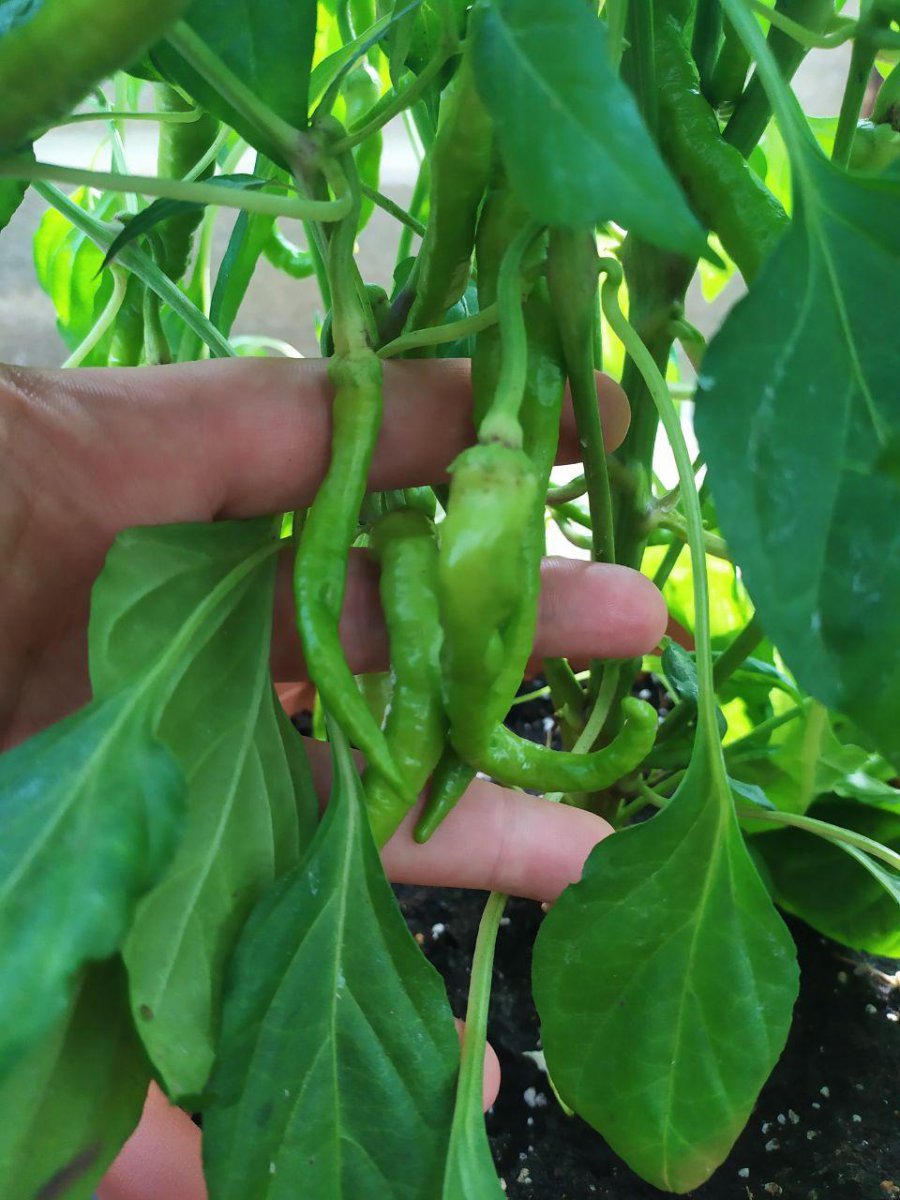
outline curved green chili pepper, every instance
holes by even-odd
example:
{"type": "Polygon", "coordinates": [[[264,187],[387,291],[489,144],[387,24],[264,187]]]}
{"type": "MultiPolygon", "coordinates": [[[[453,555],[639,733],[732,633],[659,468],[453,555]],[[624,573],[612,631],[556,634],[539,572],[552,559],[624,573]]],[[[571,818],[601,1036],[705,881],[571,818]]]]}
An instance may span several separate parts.
{"type": "Polygon", "coordinates": [[[433,772],[421,814],[414,830],[414,840],[421,844],[426,843],[452,811],[475,777],[477,771],[461,758],[452,745],[447,745],[433,772]]]}
{"type": "Polygon", "coordinates": [[[308,250],[297,246],[279,230],[276,220],[271,219],[270,233],[264,242],[262,250],[265,257],[270,264],[290,277],[299,280],[309,278],[315,271],[312,255],[308,250]]]}
{"type": "Polygon", "coordinates": [[[446,721],[441,700],[440,648],[442,637],[436,593],[437,567],[437,545],[433,523],[422,512],[401,509],[380,519],[372,529],[370,549],[381,565],[380,593],[390,641],[392,692],[383,729],[394,762],[404,777],[404,791],[399,795],[378,772],[366,771],[364,778],[367,809],[376,843],[380,848],[390,838],[414,803],[441,755],[446,733],[446,721]]]}
{"type": "Polygon", "coordinates": [[[456,72],[442,99],[438,128],[431,159],[429,219],[419,256],[415,296],[406,325],[407,330],[428,327],[438,323],[444,315],[465,293],[475,240],[477,218],[492,163],[492,127],[490,119],[476,91],[469,55],[464,53],[456,72]]]}
{"type": "Polygon", "coordinates": [[[657,711],[649,704],[633,697],[627,697],[620,705],[624,723],[612,742],[605,748],[585,754],[554,750],[519,737],[503,725],[494,732],[486,748],[475,759],[476,767],[506,785],[541,791],[594,792],[608,787],[640,765],[653,747],[658,724],[657,711]]]}
{"type": "Polygon", "coordinates": [[[746,280],[751,280],[789,225],[789,219],[778,201],[766,188],[738,151],[722,139],[714,111],[700,93],[698,73],[675,20],[666,17],[656,23],[655,58],[659,92],[659,138],[664,155],[685,189],[693,207],[702,220],[717,233],[726,251],[734,259],[746,280]]]}
{"type": "Polygon", "coordinates": [[[294,581],[297,618],[310,677],[329,709],[368,758],[369,763],[400,791],[404,785],[383,735],[359,691],[341,648],[338,630],[346,583],[347,557],[357,532],[357,520],[382,415],[382,367],[373,350],[359,349],[350,354],[330,360],[328,375],[334,389],[332,455],[328,471],[306,516],[296,558],[294,581]]]}
{"type": "MultiPolygon", "coordinates": [[[[165,178],[182,179],[195,167],[214,142],[219,130],[219,121],[204,112],[196,121],[187,123],[161,122],[160,127],[157,169],[159,176],[165,178]]],[[[187,270],[194,233],[204,217],[201,210],[170,218],[160,228],[160,240],[163,250],[158,260],[160,266],[173,281],[179,282],[187,270]]],[[[157,84],[154,90],[160,110],[182,113],[190,111],[193,106],[186,102],[177,91],[165,84],[157,84]]],[[[212,175],[213,168],[212,163],[199,179],[212,175]]]]}

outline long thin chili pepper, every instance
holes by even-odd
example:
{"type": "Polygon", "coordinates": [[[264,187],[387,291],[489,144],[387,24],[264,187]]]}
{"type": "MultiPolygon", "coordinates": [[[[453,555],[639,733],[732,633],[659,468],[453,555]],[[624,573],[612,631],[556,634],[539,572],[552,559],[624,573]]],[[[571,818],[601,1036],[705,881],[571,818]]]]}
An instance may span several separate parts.
{"type": "Polygon", "coordinates": [[[305,519],[295,562],[294,587],[298,624],[310,675],[328,709],[365,754],[371,767],[379,771],[400,793],[404,784],[382,733],[360,693],[345,658],[339,639],[339,620],[345,592],[348,555],[357,531],[359,510],[365,494],[368,473],[381,422],[383,404],[381,363],[368,341],[368,320],[357,290],[353,254],[359,206],[358,184],[350,155],[343,155],[341,164],[355,199],[350,213],[333,232],[329,248],[329,276],[333,290],[335,355],[329,364],[329,379],[334,389],[332,451],[330,466],[305,519]]]}
{"type": "Polygon", "coordinates": [[[433,523],[422,511],[400,509],[381,518],[371,531],[370,550],[381,564],[380,595],[390,641],[392,691],[383,729],[393,760],[404,778],[404,791],[399,795],[377,771],[368,770],[364,776],[367,809],[376,843],[381,846],[389,839],[416,800],[441,755],[446,735],[446,720],[441,699],[440,646],[442,637],[437,602],[437,545],[433,523]]]}

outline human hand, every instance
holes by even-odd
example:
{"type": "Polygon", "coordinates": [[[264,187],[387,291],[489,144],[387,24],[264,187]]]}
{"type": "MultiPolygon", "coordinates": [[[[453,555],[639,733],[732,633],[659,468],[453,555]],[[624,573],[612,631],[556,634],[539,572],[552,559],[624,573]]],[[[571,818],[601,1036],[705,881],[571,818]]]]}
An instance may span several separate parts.
{"type": "MultiPolygon", "coordinates": [[[[323,364],[252,360],[123,371],[44,372],[7,369],[0,375],[0,437],[6,466],[0,485],[0,548],[7,578],[0,599],[0,742],[11,746],[89,700],[86,629],[91,588],[116,533],[130,526],[251,517],[308,505],[328,465],[329,391],[323,364]]],[[[387,872],[397,881],[494,889],[549,900],[578,876],[591,847],[611,830],[599,817],[476,781],[449,819],[424,847],[412,842],[410,817],[383,851],[387,872]]],[[[535,656],[626,657],[652,649],[665,628],[665,604],[648,580],[624,568],[549,558],[544,564],[535,656]]],[[[375,490],[437,482],[455,455],[473,439],[467,369],[451,362],[387,363],[385,421],[369,480],[375,490]]],[[[156,1092],[148,1098],[147,1117],[103,1185],[104,1199],[203,1195],[196,1130],[156,1092]]],[[[341,636],[355,672],[384,669],[389,651],[377,597],[377,573],[364,554],[353,555],[341,636]]],[[[293,619],[289,561],[285,559],[277,595],[273,643],[273,677],[290,682],[304,679],[304,665],[293,619]]],[[[608,447],[619,444],[627,426],[627,404],[616,384],[601,378],[597,393],[608,447]]],[[[561,432],[559,462],[577,457],[577,442],[569,410],[561,432]]],[[[327,791],[328,753],[313,743],[310,758],[322,795],[327,791]]],[[[495,1062],[486,1071],[487,1100],[499,1077],[495,1062]]]]}

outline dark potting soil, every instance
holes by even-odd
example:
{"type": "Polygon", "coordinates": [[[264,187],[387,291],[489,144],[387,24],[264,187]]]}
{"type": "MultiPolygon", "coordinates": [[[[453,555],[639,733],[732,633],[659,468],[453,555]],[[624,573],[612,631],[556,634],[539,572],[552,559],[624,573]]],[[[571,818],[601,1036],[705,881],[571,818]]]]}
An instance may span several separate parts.
{"type": "MultiPolygon", "coordinates": [[[[765,1200],[772,1195],[790,1200],[900,1200],[900,1036],[900,996],[895,963],[863,958],[824,940],[800,922],[788,922],[798,946],[802,976],[801,991],[787,1048],[761,1095],[749,1123],[726,1162],[707,1183],[689,1194],[700,1200],[765,1200]]],[[[531,947],[543,914],[535,902],[511,900],[498,939],[488,1036],[501,1061],[502,1089],[487,1121],[495,1162],[509,1198],[525,1200],[647,1200],[664,1195],[629,1171],[597,1133],[577,1118],[568,1118],[558,1105],[540,1066],[529,1055],[540,1048],[540,1030],[530,991],[531,947]]],[[[464,1016],[471,958],[485,893],[403,886],[396,889],[407,922],[425,952],[444,977],[454,1012],[464,1016]]]]}

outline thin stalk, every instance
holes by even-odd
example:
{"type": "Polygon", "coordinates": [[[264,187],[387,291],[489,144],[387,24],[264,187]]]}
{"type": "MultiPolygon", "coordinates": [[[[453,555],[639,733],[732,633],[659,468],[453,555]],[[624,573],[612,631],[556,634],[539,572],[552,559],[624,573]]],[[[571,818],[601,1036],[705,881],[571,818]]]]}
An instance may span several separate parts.
{"type": "Polygon", "coordinates": [[[546,496],[546,504],[551,507],[560,504],[575,500],[586,494],[587,490],[586,476],[582,473],[566,483],[549,489],[546,496]]]}
{"type": "Polygon", "coordinates": [[[832,155],[832,162],[845,168],[849,162],[858,121],[877,53],[877,45],[868,21],[864,19],[860,22],[859,35],[853,45],[847,81],[842,101],[832,155]]]}
{"type": "MultiPolygon", "coordinates": [[[[676,513],[666,513],[662,512],[654,515],[648,520],[648,531],[654,529],[661,529],[672,533],[684,543],[688,543],[688,531],[686,522],[676,513]]],[[[708,531],[704,530],[703,535],[703,544],[705,552],[712,557],[731,562],[732,558],[724,539],[719,536],[708,531]]]]}
{"type": "MultiPolygon", "coordinates": [[[[418,221],[429,192],[430,174],[429,160],[424,160],[419,170],[410,204],[409,214],[411,218],[418,221]]],[[[397,249],[395,265],[411,255],[413,230],[406,224],[401,232],[397,249]]],[[[419,222],[423,230],[426,226],[419,222]]]]}
{"type": "Polygon", "coordinates": [[[500,336],[503,350],[501,367],[492,403],[478,430],[479,441],[484,442],[497,440],[514,447],[521,447],[523,438],[519,415],[527,378],[528,350],[522,298],[522,266],[525,255],[542,228],[536,221],[528,221],[517,234],[505,252],[500,268],[497,287],[497,304],[499,315],[500,336]]]}
{"type": "Polygon", "coordinates": [[[547,679],[555,710],[571,725],[581,724],[586,697],[578,678],[566,658],[549,658],[544,660],[544,674],[547,679]]]}
{"type": "Polygon", "coordinates": [[[776,810],[763,809],[749,803],[737,803],[738,814],[744,819],[753,819],[800,829],[823,838],[833,843],[841,843],[850,846],[882,861],[894,870],[900,872],[900,853],[859,833],[804,815],[776,810]]]}
{"type": "Polygon", "coordinates": [[[386,96],[374,106],[373,115],[362,124],[351,126],[346,136],[335,143],[332,149],[334,153],[339,154],[354,148],[382,129],[386,124],[405,110],[413,106],[437,78],[447,60],[455,50],[455,46],[451,50],[440,53],[428,63],[422,72],[400,90],[386,96]]]}
{"type": "Polygon", "coordinates": [[[838,28],[829,34],[819,34],[786,16],[776,9],[771,8],[760,0],[748,0],[750,7],[772,25],[806,48],[833,49],[855,36],[858,23],[851,19],[842,20],[838,28]]]}
{"type": "Polygon", "coordinates": [[[618,300],[618,287],[622,280],[622,268],[616,259],[603,259],[600,266],[607,276],[601,295],[604,314],[644,379],[667,435],[683,487],[682,500],[691,551],[695,614],[696,661],[699,688],[698,717],[698,738],[708,737],[718,743],[711,638],[708,582],[703,544],[704,532],[699,498],[693,484],[694,478],[691,459],[677,411],[668,391],[666,383],[651,354],[622,313],[618,300]]]}
{"type": "Polygon", "coordinates": [[[412,232],[421,237],[425,232],[425,226],[413,216],[380,191],[363,183],[361,187],[362,195],[373,201],[374,204],[393,217],[412,232]]]}
{"type": "MultiPolygon", "coordinates": [[[[204,315],[137,245],[131,244],[121,250],[118,261],[158,295],[210,348],[217,357],[231,357],[235,353],[228,342],[204,315]]],[[[105,252],[109,250],[117,231],[87,213],[51,183],[37,182],[34,190],[105,252]]]]}
{"type": "Polygon", "coordinates": [[[617,692],[621,663],[609,660],[605,665],[599,689],[591,711],[572,748],[573,753],[587,753],[592,750],[607,721],[617,692]]]}
{"type": "Polygon", "coordinates": [[[412,350],[444,344],[464,338],[497,324],[499,317],[499,305],[495,302],[472,316],[438,326],[418,329],[402,335],[389,342],[378,351],[379,357],[388,358],[407,353],[412,350]]]}
{"type": "Polygon", "coordinates": [[[604,8],[607,25],[607,42],[610,59],[614,67],[618,70],[625,47],[625,31],[628,18],[629,0],[606,0],[604,8]]]}
{"type": "Polygon", "coordinates": [[[62,364],[63,368],[77,368],[90,355],[116,320],[124,300],[128,279],[127,273],[113,266],[113,291],[107,304],[95,323],[78,346],[62,364]]]}
{"type": "Polygon", "coordinates": [[[751,745],[767,737],[770,733],[801,716],[806,710],[804,705],[800,704],[772,717],[761,723],[746,735],[723,747],[726,758],[733,758],[739,756],[751,745]]]}
{"type": "Polygon", "coordinates": [[[235,109],[251,124],[275,144],[288,162],[292,162],[297,154],[300,134],[259,99],[255,92],[233,73],[185,21],[181,21],[168,33],[167,40],[198,73],[235,109]]]}
{"type": "Polygon", "coordinates": [[[470,1120],[481,1121],[485,1051],[493,965],[496,940],[507,899],[506,894],[491,892],[480,921],[472,964],[464,1032],[461,1049],[461,1058],[451,1136],[470,1120]]]}
{"type": "Polygon", "coordinates": [[[172,112],[165,110],[136,112],[125,109],[112,109],[72,114],[55,122],[50,128],[60,128],[65,126],[102,120],[112,120],[126,122],[153,121],[159,123],[182,124],[195,123],[203,115],[201,109],[197,108],[188,112],[172,112]]]}
{"type": "Polygon", "coordinates": [[[662,590],[685,547],[685,543],[678,541],[673,541],[669,545],[653,577],[652,581],[657,588],[662,590]]]}
{"type": "Polygon", "coordinates": [[[16,159],[0,160],[0,175],[39,182],[58,182],[158,197],[174,200],[238,209],[262,215],[312,220],[336,221],[342,219],[350,209],[346,196],[329,202],[275,196],[258,191],[226,187],[215,184],[87,170],[54,164],[16,159]]]}

